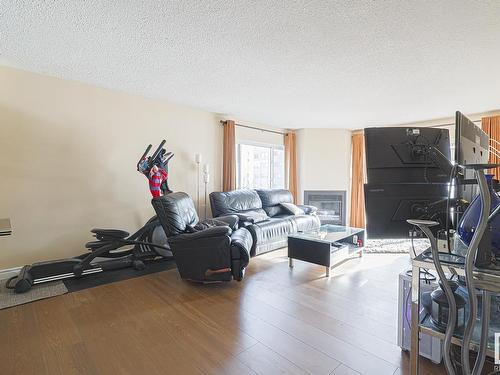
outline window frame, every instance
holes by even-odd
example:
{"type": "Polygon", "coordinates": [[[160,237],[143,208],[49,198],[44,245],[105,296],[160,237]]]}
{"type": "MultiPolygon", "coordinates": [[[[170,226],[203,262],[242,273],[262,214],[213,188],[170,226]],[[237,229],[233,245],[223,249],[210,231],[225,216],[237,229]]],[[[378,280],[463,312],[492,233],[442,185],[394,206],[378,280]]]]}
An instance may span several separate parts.
{"type": "MultiPolygon", "coordinates": [[[[236,140],[236,165],[237,169],[236,184],[237,189],[242,189],[241,184],[241,150],[240,146],[243,145],[259,147],[268,148],[270,149],[270,166],[269,164],[270,172],[270,177],[268,189],[272,189],[274,178],[274,167],[273,169],[274,161],[274,150],[283,150],[284,154],[284,144],[277,144],[262,142],[248,140],[242,139],[236,140]]],[[[255,189],[254,187],[250,187],[250,189],[255,189]]],[[[284,185],[286,184],[286,181],[284,181],[284,185]]],[[[284,169],[283,172],[285,175],[285,171],[284,169]]],[[[285,164],[283,168],[285,169],[285,164]]],[[[285,186],[281,188],[286,188],[285,186]]]]}

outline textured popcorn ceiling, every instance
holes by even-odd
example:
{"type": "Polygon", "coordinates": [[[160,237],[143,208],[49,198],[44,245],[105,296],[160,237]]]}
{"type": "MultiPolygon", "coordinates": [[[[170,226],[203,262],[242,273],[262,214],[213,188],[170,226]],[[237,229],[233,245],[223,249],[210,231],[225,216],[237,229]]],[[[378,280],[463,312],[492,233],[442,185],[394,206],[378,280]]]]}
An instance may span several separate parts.
{"type": "Polygon", "coordinates": [[[280,127],[329,127],[352,128],[399,123],[451,116],[458,109],[466,113],[500,109],[500,1],[405,1],[397,0],[381,1],[219,1],[209,0],[187,1],[96,1],[36,1],[0,0],[0,64],[156,98],[163,98],[220,113],[280,127]]]}

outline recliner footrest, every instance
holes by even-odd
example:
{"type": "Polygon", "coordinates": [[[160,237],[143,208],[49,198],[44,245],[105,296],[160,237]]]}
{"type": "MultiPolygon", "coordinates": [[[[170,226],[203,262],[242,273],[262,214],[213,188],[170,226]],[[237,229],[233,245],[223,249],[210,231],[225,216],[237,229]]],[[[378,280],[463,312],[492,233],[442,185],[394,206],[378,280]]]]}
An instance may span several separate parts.
{"type": "Polygon", "coordinates": [[[244,228],[240,228],[232,233],[231,238],[231,267],[233,276],[235,280],[240,281],[242,280],[244,275],[244,271],[249,262],[250,256],[250,251],[252,247],[253,241],[252,236],[248,230],[244,228]]]}

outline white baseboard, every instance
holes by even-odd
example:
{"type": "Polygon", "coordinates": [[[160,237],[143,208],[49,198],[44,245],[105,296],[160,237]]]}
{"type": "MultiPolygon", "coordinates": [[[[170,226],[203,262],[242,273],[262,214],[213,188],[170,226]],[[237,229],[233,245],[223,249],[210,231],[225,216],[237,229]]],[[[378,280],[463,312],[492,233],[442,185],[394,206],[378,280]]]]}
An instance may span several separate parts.
{"type": "Polygon", "coordinates": [[[14,267],[16,268],[12,268],[0,270],[0,280],[7,279],[13,276],[16,276],[20,271],[22,267],[14,267]]]}

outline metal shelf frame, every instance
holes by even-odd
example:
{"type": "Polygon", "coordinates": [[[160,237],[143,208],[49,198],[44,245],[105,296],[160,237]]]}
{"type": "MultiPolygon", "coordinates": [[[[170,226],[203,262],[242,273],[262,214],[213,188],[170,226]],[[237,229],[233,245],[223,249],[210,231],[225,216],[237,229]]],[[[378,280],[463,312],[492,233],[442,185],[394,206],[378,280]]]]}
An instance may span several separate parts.
{"type": "MultiPolygon", "coordinates": [[[[423,325],[419,318],[420,304],[420,269],[430,269],[435,270],[436,268],[432,260],[426,257],[425,252],[412,259],[412,280],[411,303],[411,339],[410,362],[410,375],[419,375],[419,333],[421,332],[444,340],[444,333],[432,328],[423,325]]],[[[483,269],[474,269],[473,274],[475,287],[494,293],[500,293],[500,271],[483,269]]],[[[441,264],[445,273],[453,275],[465,276],[465,272],[464,265],[451,264],[447,264],[442,261],[441,264]]],[[[462,339],[458,337],[454,336],[452,340],[452,344],[462,346],[462,339]]],[[[487,356],[494,358],[494,353],[492,349],[487,349],[487,356]]],[[[477,343],[471,343],[470,348],[477,351],[478,347],[477,343]]]]}

